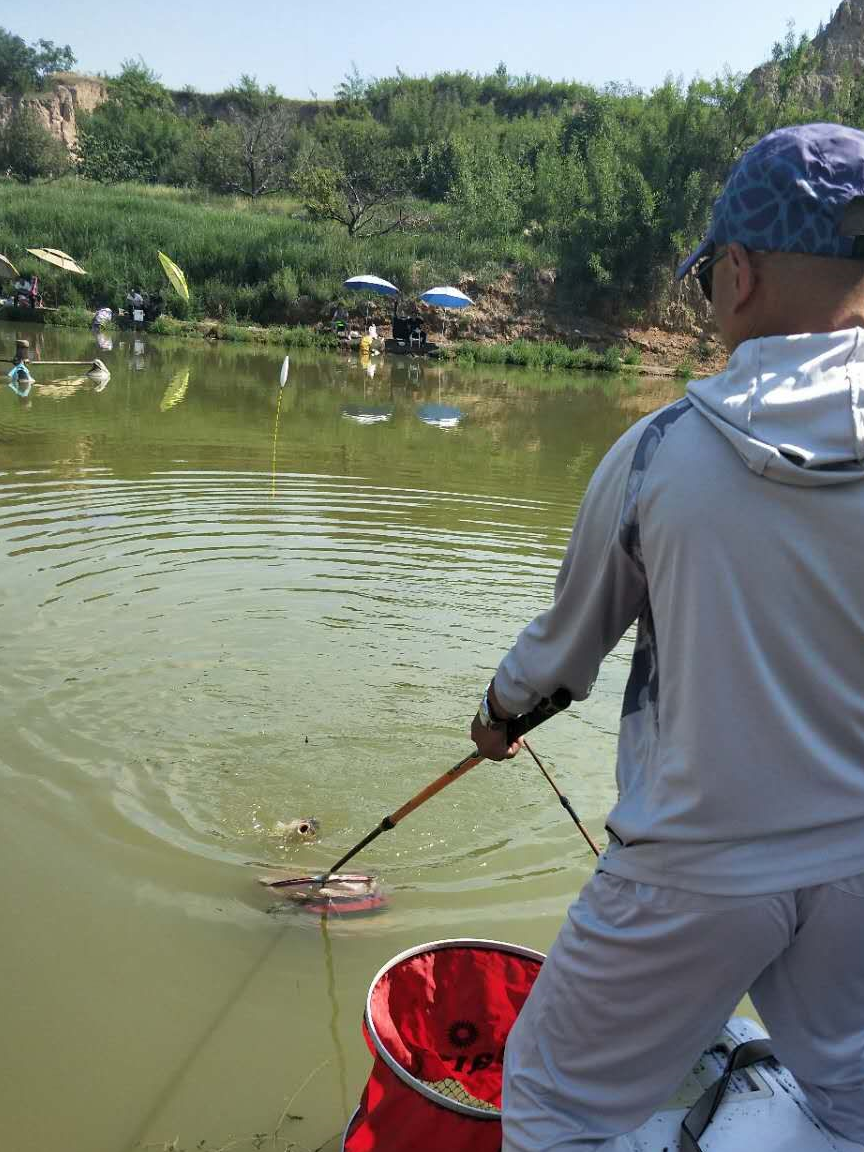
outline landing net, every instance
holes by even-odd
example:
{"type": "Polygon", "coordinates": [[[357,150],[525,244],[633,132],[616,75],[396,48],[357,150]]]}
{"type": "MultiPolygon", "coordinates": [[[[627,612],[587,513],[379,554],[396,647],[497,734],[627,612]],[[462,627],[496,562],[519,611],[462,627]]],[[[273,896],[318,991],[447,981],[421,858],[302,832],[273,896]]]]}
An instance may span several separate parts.
{"type": "Polygon", "coordinates": [[[363,1031],[375,1062],[358,1108],[345,1133],[342,1152],[439,1152],[497,1152],[501,1145],[500,1117],[504,1043],[542,965],[543,954],[510,944],[479,940],[446,940],[420,946],[395,957],[375,977],[368,993],[363,1031]]]}

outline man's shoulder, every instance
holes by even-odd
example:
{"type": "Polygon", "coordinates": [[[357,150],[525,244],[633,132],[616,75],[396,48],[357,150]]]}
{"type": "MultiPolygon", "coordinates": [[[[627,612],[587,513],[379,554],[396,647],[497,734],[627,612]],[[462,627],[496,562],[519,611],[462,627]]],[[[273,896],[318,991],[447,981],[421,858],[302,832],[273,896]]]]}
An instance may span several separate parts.
{"type": "Polygon", "coordinates": [[[643,417],[628,429],[615,443],[606,455],[610,465],[627,466],[632,472],[645,473],[659,446],[681,419],[694,410],[693,402],[685,396],[643,417]]]}

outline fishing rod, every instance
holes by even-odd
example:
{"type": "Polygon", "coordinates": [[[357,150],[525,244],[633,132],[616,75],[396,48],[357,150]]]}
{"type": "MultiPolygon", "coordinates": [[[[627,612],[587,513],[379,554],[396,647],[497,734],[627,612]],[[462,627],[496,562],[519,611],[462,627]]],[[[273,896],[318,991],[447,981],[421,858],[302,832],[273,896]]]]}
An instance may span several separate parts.
{"type": "MultiPolygon", "coordinates": [[[[384,817],[379,825],[375,828],[331,866],[328,871],[317,876],[262,881],[268,889],[315,884],[325,885],[343,866],[384,832],[391,830],[406,817],[432,797],[487,758],[475,750],[423,789],[393,813],[384,817]]],[[[559,688],[548,698],[544,698],[528,713],[507,721],[507,741],[509,747],[527,733],[568,707],[573,699],[565,688],[559,688]]]]}
{"type": "Polygon", "coordinates": [[[561,804],[572,818],[580,832],[596,856],[600,856],[600,850],[581,822],[579,817],[573,809],[567,796],[561,792],[533,749],[525,739],[523,744],[555,792],[561,804]]]}

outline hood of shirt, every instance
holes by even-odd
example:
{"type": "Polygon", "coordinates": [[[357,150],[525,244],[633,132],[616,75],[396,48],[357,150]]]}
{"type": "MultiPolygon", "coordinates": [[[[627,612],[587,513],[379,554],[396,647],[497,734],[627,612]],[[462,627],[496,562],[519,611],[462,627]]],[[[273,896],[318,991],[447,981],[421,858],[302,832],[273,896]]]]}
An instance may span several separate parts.
{"type": "Polygon", "coordinates": [[[735,350],[725,371],[715,376],[689,382],[687,393],[695,408],[730,442],[749,469],[775,482],[804,486],[823,486],[864,480],[864,329],[856,328],[828,333],[767,337],[746,341],[735,350]]]}

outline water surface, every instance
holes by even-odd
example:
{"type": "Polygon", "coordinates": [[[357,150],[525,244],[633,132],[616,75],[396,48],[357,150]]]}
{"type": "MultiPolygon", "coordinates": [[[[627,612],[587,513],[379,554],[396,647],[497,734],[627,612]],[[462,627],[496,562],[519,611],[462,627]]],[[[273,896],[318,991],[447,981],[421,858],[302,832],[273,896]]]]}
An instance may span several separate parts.
{"type": "MultiPolygon", "coordinates": [[[[250,860],[319,872],[402,802],[470,751],[467,729],[484,683],[521,626],[547,603],[579,500],[602,453],[641,414],[675,397],[676,385],[382,360],[292,355],[288,386],[279,392],[280,352],[115,336],[111,350],[98,350],[90,334],[27,331],[43,360],[103,356],[113,375],[105,388],[37,363],[27,400],[0,385],[0,720],[0,822],[3,1054],[0,1082],[0,1146],[22,1152],[126,1152],[138,1143],[252,1147],[251,1134],[271,1132],[296,1091],[282,1134],[313,1150],[342,1130],[369,1071],[359,1027],[366,987],[381,964],[405,947],[448,936],[482,936],[547,949],[568,902],[592,870],[589,852],[528,757],[500,766],[482,765],[369,848],[357,863],[380,874],[391,899],[383,915],[353,921],[270,914],[250,860]],[[275,822],[309,814],[322,822],[318,844],[281,845],[272,835],[275,822]]],[[[627,641],[605,663],[592,698],[536,733],[533,744],[598,839],[613,798],[616,717],[629,657],[627,641]]],[[[3,324],[0,343],[9,353],[17,328],[3,324]]]]}

